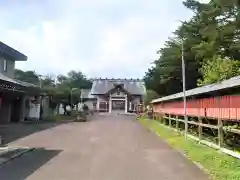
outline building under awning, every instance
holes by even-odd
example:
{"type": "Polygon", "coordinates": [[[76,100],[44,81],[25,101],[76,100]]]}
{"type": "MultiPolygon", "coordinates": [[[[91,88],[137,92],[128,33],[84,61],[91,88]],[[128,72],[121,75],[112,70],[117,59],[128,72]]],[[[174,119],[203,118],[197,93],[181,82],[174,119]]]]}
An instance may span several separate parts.
{"type": "Polygon", "coordinates": [[[16,122],[21,121],[28,116],[29,112],[32,109],[29,107],[27,107],[26,102],[27,104],[28,100],[37,101],[42,93],[41,89],[36,85],[26,82],[25,82],[10,78],[0,73],[0,117],[1,115],[0,123],[16,122]]]}

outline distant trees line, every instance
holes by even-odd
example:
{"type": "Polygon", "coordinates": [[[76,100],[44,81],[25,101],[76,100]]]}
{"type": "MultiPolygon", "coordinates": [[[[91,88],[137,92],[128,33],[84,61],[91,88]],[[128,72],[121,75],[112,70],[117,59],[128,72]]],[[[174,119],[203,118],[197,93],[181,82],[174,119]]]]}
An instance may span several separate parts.
{"type": "Polygon", "coordinates": [[[50,108],[54,109],[54,108],[61,103],[66,108],[67,105],[77,104],[80,100],[81,89],[90,89],[92,85],[92,83],[82,72],[78,71],[71,71],[66,74],[68,75],[59,75],[55,76],[50,74],[51,75],[43,76],[39,75],[37,72],[33,71],[24,71],[16,68],[15,73],[15,78],[19,80],[34,84],[40,87],[41,87],[42,91],[48,94],[50,98],[50,108]]]}

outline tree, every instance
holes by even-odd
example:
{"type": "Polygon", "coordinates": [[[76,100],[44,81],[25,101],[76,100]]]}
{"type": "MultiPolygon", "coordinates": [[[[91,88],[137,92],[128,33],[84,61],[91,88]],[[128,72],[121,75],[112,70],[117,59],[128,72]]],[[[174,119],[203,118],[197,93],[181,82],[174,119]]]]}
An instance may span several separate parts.
{"type": "MultiPolygon", "coordinates": [[[[147,89],[151,89],[155,91],[162,96],[170,94],[176,93],[182,90],[182,83],[181,52],[181,46],[182,40],[174,38],[166,42],[164,48],[162,48],[158,51],[159,59],[154,62],[154,66],[147,72],[144,78],[147,89]]],[[[197,82],[197,78],[199,77],[199,71],[198,73],[199,63],[193,59],[194,53],[187,51],[188,45],[188,41],[185,41],[185,50],[186,72],[189,74],[186,77],[186,88],[189,89],[195,87],[197,82]]]]}
{"type": "Polygon", "coordinates": [[[23,81],[37,85],[39,85],[39,83],[40,83],[38,74],[34,71],[24,71],[17,69],[15,69],[14,72],[14,77],[19,80],[22,81],[23,81]]]}
{"type": "Polygon", "coordinates": [[[50,75],[44,76],[45,77],[41,79],[41,87],[50,87],[48,86],[53,87],[57,84],[55,84],[55,79],[54,75],[48,74],[50,75]]]}
{"type": "Polygon", "coordinates": [[[202,70],[201,71],[203,75],[203,80],[199,79],[198,84],[200,86],[213,83],[218,82],[229,79],[231,77],[240,75],[240,61],[233,60],[227,59],[222,59],[222,58],[218,56],[214,58],[204,62],[200,70],[202,70]]]}
{"type": "Polygon", "coordinates": [[[147,104],[148,104],[153,100],[160,97],[155,91],[151,90],[147,90],[147,92],[144,98],[144,103],[147,104]]]}
{"type": "Polygon", "coordinates": [[[240,7],[235,0],[213,0],[203,7],[199,14],[200,19],[200,23],[205,24],[205,27],[202,27],[200,30],[201,35],[205,38],[203,40],[196,48],[202,57],[212,57],[218,54],[223,57],[227,57],[231,59],[239,59],[239,55],[238,51],[240,47],[240,7]]]}
{"type": "Polygon", "coordinates": [[[55,76],[51,74],[49,74],[46,76],[42,76],[38,75],[35,71],[24,71],[17,69],[15,71],[15,78],[19,80],[35,84],[40,86],[41,83],[41,86],[42,90],[48,94],[50,98],[50,104],[49,104],[52,111],[53,112],[60,103],[63,104],[65,110],[66,112],[66,106],[69,105],[75,105],[79,103],[81,90],[87,88],[87,89],[91,88],[92,84],[92,82],[86,78],[86,77],[82,72],[78,71],[71,71],[65,75],[61,75],[55,76]]]}
{"type": "Polygon", "coordinates": [[[62,104],[65,112],[66,112],[66,106],[69,105],[76,105],[80,100],[80,93],[81,93],[80,89],[75,89],[75,90],[71,92],[71,90],[69,86],[66,86],[62,85],[60,86],[47,86],[43,87],[43,90],[49,95],[50,103],[50,107],[52,110],[56,109],[57,106],[61,104],[62,104]]]}
{"type": "Polygon", "coordinates": [[[69,81],[67,76],[62,75],[58,75],[57,78],[57,84],[58,86],[62,85],[66,85],[69,84],[69,81]]]}
{"type": "Polygon", "coordinates": [[[159,95],[164,96],[182,91],[182,78],[181,55],[181,44],[184,43],[184,56],[186,67],[186,89],[196,88],[196,86],[219,81],[223,79],[231,77],[238,74],[237,70],[238,66],[237,60],[240,60],[240,10],[238,1],[234,0],[212,0],[208,3],[201,3],[196,0],[185,0],[184,5],[195,13],[189,21],[184,21],[173,34],[173,38],[166,41],[165,46],[158,51],[159,58],[153,62],[153,67],[149,68],[144,77],[147,88],[156,91],[159,95]],[[212,78],[213,74],[222,73],[221,68],[226,68],[223,76],[215,76],[218,78],[212,78]],[[215,66],[220,68],[211,74],[208,66],[215,67],[215,66]],[[233,73],[230,69],[235,69],[233,73]]]}
{"type": "Polygon", "coordinates": [[[67,75],[67,77],[69,81],[70,86],[73,88],[78,88],[87,89],[91,88],[92,84],[91,81],[87,80],[86,76],[84,75],[83,74],[83,73],[79,71],[80,72],[74,71],[70,71],[67,75]]]}
{"type": "MultiPolygon", "coordinates": [[[[57,104],[62,104],[63,104],[65,112],[66,112],[66,106],[69,105],[77,105],[80,101],[81,89],[87,88],[91,88],[91,81],[88,80],[81,72],[71,71],[66,75],[68,76],[62,75],[58,75],[57,77],[57,81],[55,82],[53,78],[51,76],[44,79],[43,82],[43,88],[47,93],[51,95],[51,98],[52,102],[57,102],[57,104]]],[[[57,105],[54,107],[52,108],[56,108],[57,105]]]]}

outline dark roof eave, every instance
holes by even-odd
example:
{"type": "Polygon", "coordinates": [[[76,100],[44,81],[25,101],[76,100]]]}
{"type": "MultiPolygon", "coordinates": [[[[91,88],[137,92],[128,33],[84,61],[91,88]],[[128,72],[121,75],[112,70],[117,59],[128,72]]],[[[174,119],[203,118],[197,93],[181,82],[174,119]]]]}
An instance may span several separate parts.
{"type": "Polygon", "coordinates": [[[2,54],[6,54],[5,55],[10,57],[16,61],[27,61],[28,57],[22,53],[7,45],[0,41],[0,51],[2,54]]]}
{"type": "MultiPolygon", "coordinates": [[[[29,93],[32,94],[37,95],[41,93],[42,91],[39,87],[35,86],[29,86],[31,85],[27,86],[28,85],[24,84],[25,82],[20,81],[13,79],[7,77],[1,74],[2,78],[1,80],[0,78],[0,83],[1,83],[12,86],[13,87],[15,88],[9,88],[11,89],[4,87],[0,87],[0,89],[3,88],[1,89],[6,89],[22,92],[29,94],[29,93]]],[[[29,82],[28,84],[30,84],[29,82]]]]}
{"type": "MultiPolygon", "coordinates": [[[[221,82],[208,85],[203,86],[192,89],[186,91],[186,97],[195,97],[201,95],[205,95],[214,93],[218,92],[222,92],[227,90],[235,88],[239,88],[240,86],[240,76],[236,76],[227,80],[225,80],[221,82]],[[207,90],[205,90],[205,89],[201,91],[195,92],[194,91],[202,89],[203,88],[207,88],[207,90]],[[238,79],[235,79],[236,78],[238,79]]],[[[154,104],[163,102],[170,101],[178,99],[183,98],[183,92],[179,92],[179,93],[174,94],[160,98],[156,99],[151,102],[151,104],[154,104]]]]}

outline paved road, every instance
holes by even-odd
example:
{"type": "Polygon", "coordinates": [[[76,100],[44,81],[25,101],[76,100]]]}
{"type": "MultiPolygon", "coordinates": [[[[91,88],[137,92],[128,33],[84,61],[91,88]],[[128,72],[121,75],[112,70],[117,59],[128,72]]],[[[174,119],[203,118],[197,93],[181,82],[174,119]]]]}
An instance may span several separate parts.
{"type": "Polygon", "coordinates": [[[152,133],[145,129],[136,122],[133,117],[116,115],[102,115],[87,123],[72,123],[64,124],[29,135],[12,143],[15,145],[37,147],[37,149],[18,158],[0,167],[0,179],[7,180],[65,180],[177,180],[208,180],[207,176],[199,169],[174,150],[168,147],[169,146],[152,133]]]}

